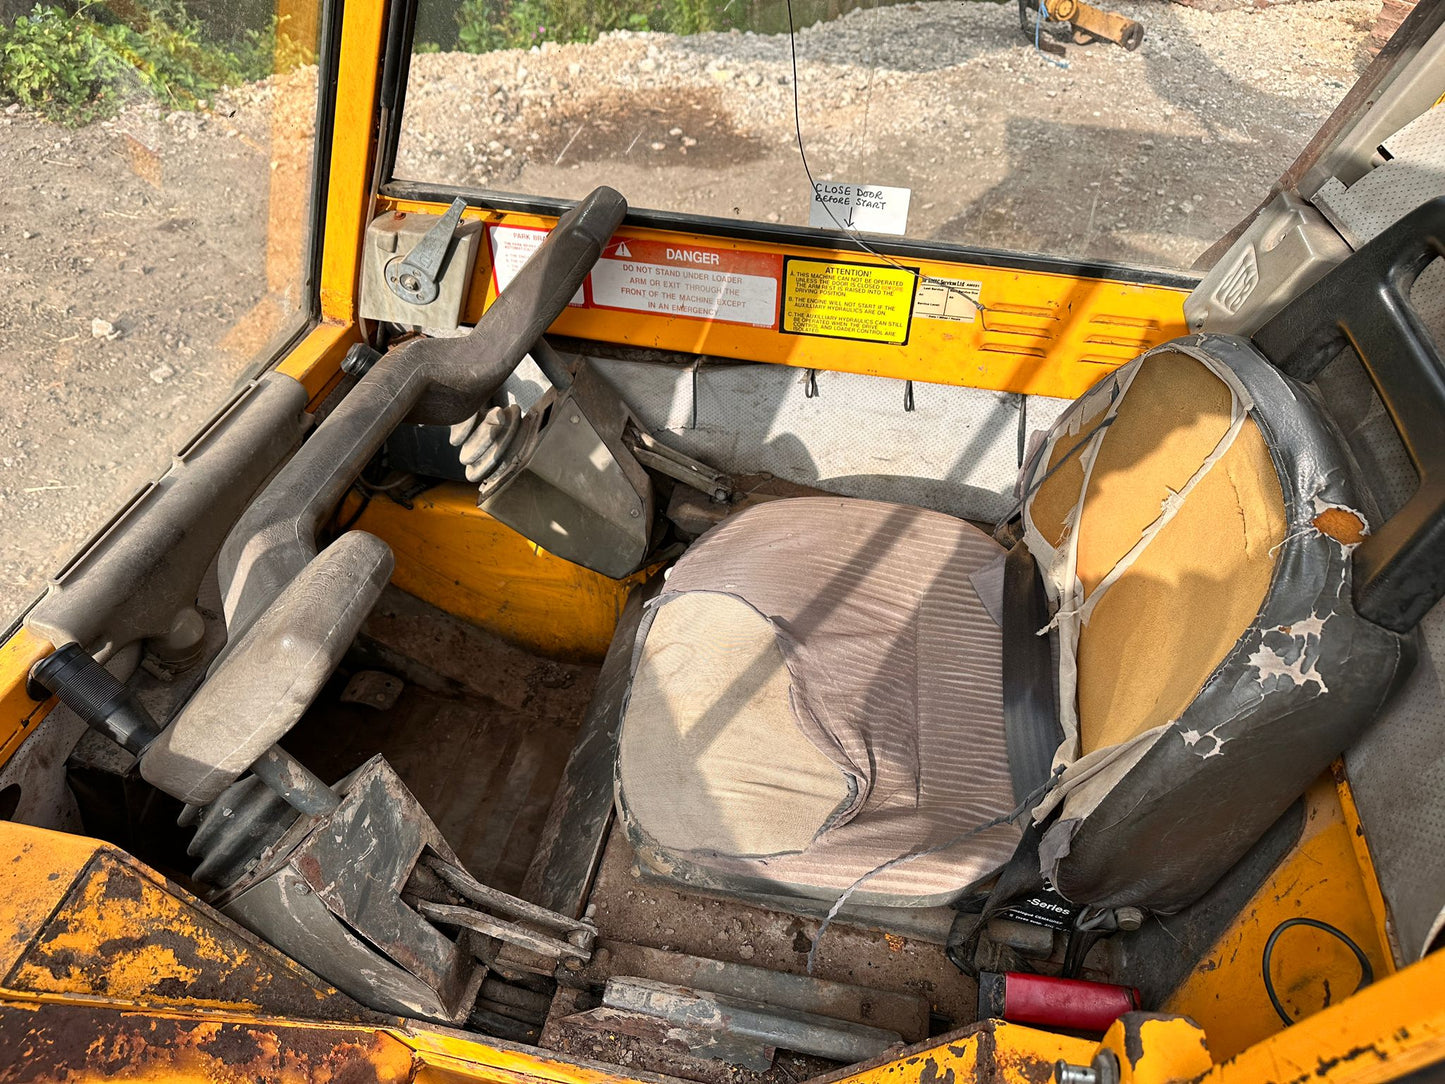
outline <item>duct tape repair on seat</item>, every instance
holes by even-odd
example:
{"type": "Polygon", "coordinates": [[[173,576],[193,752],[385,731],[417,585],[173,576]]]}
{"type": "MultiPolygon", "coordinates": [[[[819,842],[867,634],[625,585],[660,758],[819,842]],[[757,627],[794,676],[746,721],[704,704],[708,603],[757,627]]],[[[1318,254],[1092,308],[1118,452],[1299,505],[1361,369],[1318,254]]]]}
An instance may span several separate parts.
{"type": "Polygon", "coordinates": [[[1243,340],[1206,334],[1163,345],[1105,378],[1062,416],[1026,475],[1025,537],[1043,571],[1059,634],[1063,741],[1054,763],[1063,776],[1034,812],[1043,827],[1041,870],[1068,899],[1104,906],[1138,905],[1165,912],[1184,907],[1208,889],[1368,725],[1414,657],[1414,636],[1393,633],[1357,615],[1352,600],[1352,553],[1369,531],[1371,502],[1337,429],[1310,389],[1283,374],[1243,340]]]}

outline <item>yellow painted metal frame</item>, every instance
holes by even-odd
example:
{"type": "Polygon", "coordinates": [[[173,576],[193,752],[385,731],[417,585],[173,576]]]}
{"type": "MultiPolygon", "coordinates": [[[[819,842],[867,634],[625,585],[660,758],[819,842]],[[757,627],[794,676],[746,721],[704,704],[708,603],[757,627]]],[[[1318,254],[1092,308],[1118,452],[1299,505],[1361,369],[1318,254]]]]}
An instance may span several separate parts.
{"type": "MultiPolygon", "coordinates": [[[[159,1082],[205,1080],[215,1084],[254,1084],[259,1080],[282,1082],[339,1081],[372,1084],[524,1084],[620,1084],[633,1079],[622,1072],[547,1056],[545,1052],[485,1041],[441,1028],[301,1022],[222,1011],[204,1012],[168,1009],[138,1012],[107,1003],[87,1002],[0,991],[0,1049],[25,1046],[34,1062],[26,1079],[80,1082],[111,1080],[159,1082]],[[100,1045],[85,1049],[88,1037],[100,1045]]],[[[869,1084],[930,1084],[935,1081],[988,1081],[1000,1084],[1039,1084],[1059,1057],[1080,1057],[1094,1049],[1091,1042],[998,1023],[909,1054],[905,1059],[844,1079],[869,1084]]]]}
{"type": "MultiPolygon", "coordinates": [[[[1225,1059],[1282,1030],[1283,1025],[1268,999],[1259,969],[1265,942],[1279,923],[1296,916],[1326,921],[1352,938],[1366,952],[1378,980],[1395,970],[1386,928],[1383,898],[1366,854],[1362,862],[1363,837],[1341,762],[1330,775],[1321,778],[1306,795],[1303,831],[1300,838],[1163,1008],[1199,1022],[1209,1035],[1212,1054],[1225,1059]]],[[[1294,928],[1283,935],[1274,953],[1272,971],[1277,992],[1285,1005],[1305,1017],[1346,996],[1359,981],[1359,967],[1352,953],[1334,937],[1309,928],[1294,928]]]]}
{"type": "MultiPolygon", "coordinates": [[[[972,323],[915,318],[907,344],[899,346],[784,333],[766,328],[654,314],[571,308],[552,326],[555,333],[601,342],[726,358],[1068,398],[1078,397],[1103,375],[1152,346],[1187,332],[1181,304],[1187,291],[1175,287],[1116,281],[1041,270],[1021,270],[974,263],[900,259],[896,262],[931,277],[980,281],[987,313],[972,323]]],[[[882,259],[854,252],[623,226],[618,237],[748,255],[760,253],[886,266],[882,259]]],[[[465,320],[472,323],[496,297],[489,245],[482,245],[466,306],[465,320]]],[[[464,217],[510,227],[549,229],[556,220],[527,214],[470,209],[464,217]]],[[[440,204],[382,198],[381,211],[440,214],[445,208],[440,204]]]]}
{"type": "MultiPolygon", "coordinates": [[[[850,1074],[846,1084],[929,1084],[943,1080],[1035,1081],[1054,1057],[1086,1064],[1098,1048],[1115,1052],[1126,1082],[1378,1081],[1445,1058],[1445,953],[1391,975],[1385,912],[1343,773],[1311,790],[1304,836],[1167,1007],[1195,1018],[1146,1020],[1135,1030],[1142,1050],[1118,1026],[1100,1043],[1000,1023],[850,1074]],[[1262,940],[1280,919],[1300,912],[1340,925],[1368,951],[1379,976],[1375,984],[1282,1030],[1255,979],[1262,940]]],[[[905,347],[786,335],[766,329],[603,310],[568,310],[553,330],[603,343],[1071,398],[1140,351],[1184,331],[1179,288],[943,261],[902,259],[927,275],[980,281],[988,315],[972,324],[917,320],[905,347]]],[[[92,996],[0,990],[0,1018],[21,1019],[33,1053],[54,1052],[54,1014],[81,1006],[92,1014],[69,1079],[305,1079],[318,1073],[334,1080],[348,1067],[367,1070],[346,1079],[614,1084],[627,1076],[434,1028],[313,1024],[260,1018],[225,1006],[140,1008],[92,996]],[[152,1035],[163,1021],[188,1029],[188,1042],[121,1049],[107,1035],[104,1020],[152,1035]],[[212,1056],[204,1044],[231,1026],[252,1037],[245,1060],[212,1056]]],[[[443,487],[422,497],[412,511],[375,501],[358,520],[398,550],[398,584],[539,650],[562,650],[556,629],[569,623],[584,653],[601,653],[630,583],[602,579],[538,550],[479,512],[461,487],[443,487]],[[519,583],[527,584],[528,604],[515,604],[519,583]]],[[[355,311],[365,225],[377,210],[439,213],[441,205],[385,199],[370,207],[377,79],[385,32],[385,3],[345,4],[323,230],[319,322],[279,367],[305,384],[315,403],[334,385],[342,355],[361,336],[355,311]]],[[[0,834],[0,929],[13,946],[49,914],[57,876],[93,855],[95,842],[15,827],[0,834]]],[[[47,711],[24,693],[25,674],[51,647],[22,628],[0,647],[0,764],[9,757],[47,711]]],[[[627,236],[726,250],[881,263],[855,253],[627,227],[627,236]]],[[[1280,977],[1282,994],[1316,988],[1322,975],[1347,988],[1354,964],[1323,942],[1301,966],[1280,977]]],[[[489,251],[484,245],[466,317],[474,320],[493,299],[489,251]]],[[[532,215],[472,210],[468,216],[498,224],[547,228],[553,220],[532,215]]]]}
{"type": "MultiPolygon", "coordinates": [[[[147,995],[173,981],[166,954],[182,941],[190,942],[187,958],[216,952],[207,927],[191,918],[203,907],[127,856],[100,841],[13,824],[0,825],[0,1040],[0,1051],[28,1050],[30,1078],[241,1081],[322,1079],[573,1084],[616,1084],[633,1079],[622,1070],[574,1062],[549,1052],[497,1043],[424,1023],[338,1021],[323,1023],[266,1015],[244,997],[202,1002],[147,995]],[[86,871],[103,870],[106,861],[169,897],[169,907],[116,907],[117,895],[89,890],[100,881],[80,879],[86,871]],[[21,966],[43,942],[48,960],[64,959],[82,981],[72,989],[53,967],[21,966]],[[74,908],[58,941],[52,929],[64,899],[74,908]],[[167,933],[170,939],[147,943],[145,932],[167,933]]],[[[1372,1084],[1445,1060],[1445,954],[1436,954],[1233,1054],[1220,1053],[1219,1032],[1181,1015],[1132,1014],[1115,1024],[1100,1042],[991,1020],[829,1077],[826,1084],[963,1084],[967,1081],[1034,1082],[1048,1079],[1055,1060],[1087,1066],[1103,1050],[1118,1061],[1122,1084],[1216,1084],[1317,1081],[1327,1084],[1372,1084]]],[[[1325,807],[1324,789],[1310,801],[1325,807]]],[[[335,994],[320,988],[319,1003],[335,994]]]]}
{"type": "MultiPolygon", "coordinates": [[[[217,967],[270,976],[270,964],[247,965],[247,949],[225,933],[225,923],[164,878],[108,844],[78,836],[0,822],[0,977],[0,1054],[20,1041],[29,1044],[42,1080],[64,1069],[68,1079],[166,1079],[189,1073],[196,1080],[295,1080],[288,1070],[304,1068],[319,1079],[544,1082],[548,1084],[613,1084],[630,1079],[623,1071],[577,1063],[542,1051],[503,1045],[433,1025],[354,1015],[318,1024],[314,1018],[336,1011],[337,992],[323,986],[297,1012],[316,1010],[309,1021],[266,1014],[268,991],[230,982],[221,997],[190,1001],[175,988],[187,965],[214,959],[217,967]],[[59,1042],[63,1031],[81,1032],[59,1042]]],[[[1087,1057],[1095,1045],[1090,1041],[997,1022],[911,1047],[905,1058],[856,1068],[843,1084],[908,1084],[984,1078],[1021,1082],[1037,1080],[1056,1059],[1087,1057]]]]}
{"type": "MultiPolygon", "coordinates": [[[[477,508],[475,487],[449,482],[426,491],[407,509],[383,497],[373,498],[355,520],[355,527],[376,534],[390,545],[397,559],[392,581],[399,588],[533,652],[564,658],[598,660],[605,654],[629,592],[648,577],[645,571],[617,581],[551,554],[477,508]]],[[[342,511],[343,521],[353,520],[361,502],[352,496],[342,511]]]]}

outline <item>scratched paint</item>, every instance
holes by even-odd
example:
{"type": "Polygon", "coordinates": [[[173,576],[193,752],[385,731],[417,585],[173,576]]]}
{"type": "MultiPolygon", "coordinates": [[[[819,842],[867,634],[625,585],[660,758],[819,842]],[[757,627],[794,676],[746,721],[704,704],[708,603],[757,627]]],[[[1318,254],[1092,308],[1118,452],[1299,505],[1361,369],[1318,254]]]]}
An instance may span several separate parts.
{"type": "Polygon", "coordinates": [[[198,902],[192,900],[122,854],[93,841],[86,841],[94,853],[80,869],[60,882],[74,885],[40,929],[27,936],[27,946],[4,981],[11,990],[104,997],[146,1005],[197,1005],[284,1013],[303,1017],[354,1020],[367,1014],[356,1004],[198,902]]]}

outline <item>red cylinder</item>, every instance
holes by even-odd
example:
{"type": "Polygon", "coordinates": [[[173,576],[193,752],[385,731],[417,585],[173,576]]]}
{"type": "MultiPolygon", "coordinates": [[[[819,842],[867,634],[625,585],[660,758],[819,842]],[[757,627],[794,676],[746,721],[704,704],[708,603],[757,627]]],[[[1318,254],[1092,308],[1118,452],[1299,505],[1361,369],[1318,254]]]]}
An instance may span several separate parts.
{"type": "Polygon", "coordinates": [[[997,1017],[1013,1022],[1054,1028],[1103,1033],[1120,1015],[1140,1009],[1141,1001],[1138,989],[1118,985],[1013,972],[1001,974],[984,972],[979,975],[979,1017],[997,1017]]]}

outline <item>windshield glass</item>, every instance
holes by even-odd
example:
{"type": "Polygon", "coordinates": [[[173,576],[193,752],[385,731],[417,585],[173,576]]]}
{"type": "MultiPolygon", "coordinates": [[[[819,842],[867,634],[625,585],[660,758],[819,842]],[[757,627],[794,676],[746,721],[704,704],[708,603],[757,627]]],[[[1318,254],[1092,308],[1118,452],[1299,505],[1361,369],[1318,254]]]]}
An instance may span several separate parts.
{"type": "Polygon", "coordinates": [[[840,0],[740,0],[421,0],[395,173],[401,179],[475,186],[517,194],[577,198],[599,183],[611,184],[638,207],[789,225],[851,225],[862,231],[1174,269],[1187,268],[1262,197],[1351,85],[1369,58],[1363,47],[1380,5],[1364,0],[1327,0],[1266,6],[1124,2],[1112,5],[1106,30],[1141,23],[1143,38],[1132,51],[1059,22],[1039,23],[1015,4],[936,0],[863,7],[840,0]],[[823,208],[809,198],[816,184],[832,202],[823,208]]]}
{"type": "Polygon", "coordinates": [[[60,6],[0,0],[0,281],[0,520],[0,626],[10,622],[46,581],[141,485],[166,470],[170,457],[238,387],[296,334],[307,318],[306,243],[317,97],[315,71],[320,9],[312,0],[223,4],[194,0],[133,0],[60,6]]]}

